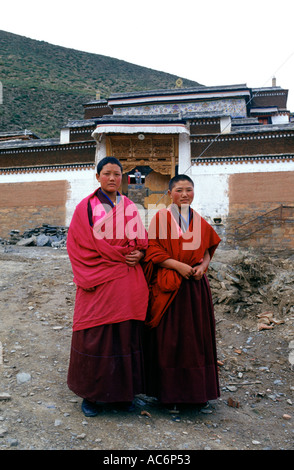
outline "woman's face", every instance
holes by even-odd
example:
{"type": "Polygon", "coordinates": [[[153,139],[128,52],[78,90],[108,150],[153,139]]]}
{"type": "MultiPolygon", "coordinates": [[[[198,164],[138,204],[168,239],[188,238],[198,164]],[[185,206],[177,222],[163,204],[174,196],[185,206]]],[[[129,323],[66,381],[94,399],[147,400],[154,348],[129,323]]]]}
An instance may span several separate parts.
{"type": "Polygon", "coordinates": [[[179,207],[191,204],[193,200],[194,196],[194,188],[192,184],[188,181],[186,180],[182,180],[175,183],[171,191],[169,191],[169,194],[174,204],[178,205],[179,207]]]}
{"type": "Polygon", "coordinates": [[[109,163],[104,165],[99,175],[96,174],[97,181],[100,183],[102,191],[104,191],[107,195],[111,195],[116,194],[121,184],[122,178],[122,173],[120,167],[116,164],[109,163]]]}

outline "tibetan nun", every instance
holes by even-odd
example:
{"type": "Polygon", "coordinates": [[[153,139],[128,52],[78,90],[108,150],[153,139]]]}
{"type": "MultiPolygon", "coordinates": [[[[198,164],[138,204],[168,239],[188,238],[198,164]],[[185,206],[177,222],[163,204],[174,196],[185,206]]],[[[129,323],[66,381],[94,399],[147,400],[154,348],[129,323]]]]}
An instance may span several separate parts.
{"type": "Polygon", "coordinates": [[[220,241],[219,237],[212,227],[196,212],[190,206],[194,196],[194,183],[187,175],[177,175],[169,183],[169,194],[173,203],[168,207],[159,210],[152,220],[148,232],[149,242],[144,261],[144,269],[150,292],[150,297],[146,323],[145,353],[147,394],[156,398],[163,404],[176,406],[180,404],[203,404],[219,397],[219,389],[215,333],[215,323],[211,292],[206,273],[210,261],[220,241]]]}
{"type": "Polygon", "coordinates": [[[148,288],[141,265],[141,261],[148,244],[147,234],[134,203],[118,192],[122,179],[122,166],[115,157],[106,157],[98,163],[96,177],[101,186],[94,193],[85,198],[77,205],[68,231],[67,248],[72,267],[76,289],[76,295],[73,322],[73,330],[67,386],[77,395],[83,398],[82,409],[86,416],[96,416],[105,404],[113,404],[127,409],[131,406],[135,395],[144,392],[144,380],[141,332],[146,316],[148,301],[148,288]]]}

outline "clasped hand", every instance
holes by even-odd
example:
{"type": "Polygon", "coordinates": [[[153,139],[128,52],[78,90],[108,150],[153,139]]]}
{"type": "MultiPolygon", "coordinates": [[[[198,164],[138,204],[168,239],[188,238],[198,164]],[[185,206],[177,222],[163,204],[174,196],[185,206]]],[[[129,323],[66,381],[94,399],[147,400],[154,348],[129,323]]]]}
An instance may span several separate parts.
{"type": "Polygon", "coordinates": [[[125,256],[127,266],[133,267],[137,265],[143,257],[144,255],[143,251],[137,250],[132,251],[132,252],[125,256]]]}
{"type": "Polygon", "coordinates": [[[205,271],[205,267],[201,265],[201,264],[194,267],[191,267],[190,265],[183,263],[181,263],[178,267],[178,271],[180,275],[186,279],[194,278],[196,280],[200,280],[203,276],[205,271]]]}

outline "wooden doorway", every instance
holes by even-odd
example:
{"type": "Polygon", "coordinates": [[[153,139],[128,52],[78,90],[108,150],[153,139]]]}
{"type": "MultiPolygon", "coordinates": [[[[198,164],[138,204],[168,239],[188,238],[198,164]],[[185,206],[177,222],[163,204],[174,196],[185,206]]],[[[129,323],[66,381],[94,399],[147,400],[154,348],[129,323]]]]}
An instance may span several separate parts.
{"type": "MultiPolygon", "coordinates": [[[[114,156],[119,159],[123,167],[124,175],[137,167],[149,169],[145,174],[144,185],[145,191],[144,206],[146,210],[149,204],[163,204],[167,205],[171,202],[166,194],[168,187],[168,182],[175,174],[178,163],[178,154],[179,140],[177,134],[107,134],[106,139],[106,154],[114,156]]],[[[126,176],[124,179],[124,192],[126,195],[126,176]]]]}

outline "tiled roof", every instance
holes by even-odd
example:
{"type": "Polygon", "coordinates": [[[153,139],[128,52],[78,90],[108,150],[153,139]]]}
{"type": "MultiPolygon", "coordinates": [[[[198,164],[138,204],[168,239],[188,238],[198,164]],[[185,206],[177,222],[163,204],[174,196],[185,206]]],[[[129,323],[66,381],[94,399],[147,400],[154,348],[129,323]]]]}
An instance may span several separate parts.
{"type": "Polygon", "coordinates": [[[109,101],[113,100],[111,99],[125,98],[144,97],[172,95],[182,95],[194,93],[206,93],[226,91],[237,91],[241,90],[248,89],[246,84],[240,84],[242,85],[220,86],[213,86],[209,87],[205,86],[201,86],[185,88],[164,89],[150,90],[138,91],[126,93],[114,93],[109,97],[109,101]]]}

